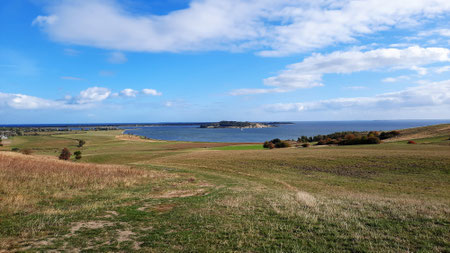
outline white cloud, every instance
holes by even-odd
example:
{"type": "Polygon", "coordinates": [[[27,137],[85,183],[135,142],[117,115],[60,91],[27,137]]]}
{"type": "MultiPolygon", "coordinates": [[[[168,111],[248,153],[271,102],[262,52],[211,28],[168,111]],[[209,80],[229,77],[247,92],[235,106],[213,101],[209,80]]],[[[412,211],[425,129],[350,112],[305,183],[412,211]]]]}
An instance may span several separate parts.
{"type": "Polygon", "coordinates": [[[136,97],[136,96],[138,93],[138,91],[131,89],[128,88],[123,90],[119,93],[123,96],[128,97],[136,97]]]}
{"type": "Polygon", "coordinates": [[[319,0],[315,1],[305,0],[278,1],[268,0],[251,0],[247,1],[233,0],[192,0],[188,8],[171,12],[166,15],[146,15],[131,13],[128,8],[112,0],[91,0],[89,1],[52,1],[48,9],[50,15],[37,17],[32,23],[38,25],[56,41],[115,50],[158,52],[165,51],[171,52],[205,50],[241,50],[249,48],[259,50],[261,55],[275,56],[307,51],[339,43],[353,42],[360,36],[398,27],[412,26],[434,18],[450,10],[450,0],[369,0],[361,1],[341,0],[337,1],[319,0]]]}
{"type": "MultiPolygon", "coordinates": [[[[426,75],[428,71],[427,69],[423,67],[414,66],[413,65],[410,69],[417,72],[420,75],[426,75]]],[[[447,59],[446,61],[448,61],[447,59]]]]}
{"type": "Polygon", "coordinates": [[[53,25],[57,21],[58,17],[56,15],[44,16],[39,15],[33,20],[32,25],[42,25],[40,26],[53,25]]]}
{"type": "Polygon", "coordinates": [[[289,111],[293,112],[312,111],[325,111],[347,109],[363,110],[370,109],[395,109],[423,107],[429,107],[445,105],[450,106],[450,80],[445,81],[425,84],[420,86],[408,88],[404,90],[396,92],[386,93],[371,97],[339,98],[312,102],[296,103],[283,103],[267,105],[266,110],[277,112],[289,111]]]}
{"type": "Polygon", "coordinates": [[[435,72],[440,74],[446,72],[450,71],[450,65],[448,66],[444,66],[437,69],[436,70],[435,72]]]}
{"type": "Polygon", "coordinates": [[[80,92],[80,95],[76,98],[76,102],[80,104],[86,104],[100,102],[108,98],[111,94],[111,90],[107,88],[101,87],[91,87],[87,89],[80,92]]]}
{"type": "Polygon", "coordinates": [[[346,51],[338,51],[327,55],[315,54],[306,58],[301,62],[289,65],[276,76],[270,77],[264,80],[264,85],[276,87],[272,89],[243,89],[231,92],[231,94],[238,95],[255,93],[284,92],[302,88],[307,88],[324,85],[321,83],[323,74],[347,74],[362,71],[388,69],[408,69],[417,71],[421,75],[426,74],[426,69],[420,66],[438,62],[450,62],[450,50],[446,48],[438,48],[434,47],[426,48],[415,46],[403,49],[392,48],[382,49],[377,49],[363,52],[358,50],[346,51]]]}
{"type": "Polygon", "coordinates": [[[61,107],[62,103],[56,101],[48,100],[32,96],[22,94],[18,94],[0,93],[0,106],[7,106],[16,109],[33,109],[52,108],[56,108],[61,107]]]}
{"type": "Polygon", "coordinates": [[[445,37],[450,37],[450,29],[432,29],[434,30],[424,31],[419,33],[418,36],[422,36],[422,37],[434,35],[437,35],[445,37]]]}
{"type": "Polygon", "coordinates": [[[403,76],[391,77],[390,77],[382,79],[382,82],[393,83],[393,82],[397,82],[403,80],[409,80],[410,78],[409,76],[401,75],[403,76]]]}
{"type": "Polygon", "coordinates": [[[109,56],[107,60],[108,60],[108,62],[115,64],[121,64],[127,62],[128,59],[127,58],[122,52],[111,52],[109,56]]]}
{"type": "MultiPolygon", "coordinates": [[[[0,107],[7,107],[15,109],[25,109],[23,110],[32,109],[87,109],[100,104],[107,99],[116,98],[120,96],[131,97],[135,97],[139,94],[139,91],[127,88],[119,92],[121,93],[113,93],[110,89],[102,87],[91,87],[81,91],[77,96],[66,95],[63,99],[56,99],[56,100],[40,98],[38,97],[21,94],[4,93],[0,92],[0,107]]],[[[152,89],[143,89],[142,94],[158,96],[163,94],[152,89]]]]}
{"type": "Polygon", "coordinates": [[[158,90],[152,89],[143,89],[142,92],[143,94],[148,95],[157,96],[161,96],[162,94],[163,93],[156,91],[158,90]]]}

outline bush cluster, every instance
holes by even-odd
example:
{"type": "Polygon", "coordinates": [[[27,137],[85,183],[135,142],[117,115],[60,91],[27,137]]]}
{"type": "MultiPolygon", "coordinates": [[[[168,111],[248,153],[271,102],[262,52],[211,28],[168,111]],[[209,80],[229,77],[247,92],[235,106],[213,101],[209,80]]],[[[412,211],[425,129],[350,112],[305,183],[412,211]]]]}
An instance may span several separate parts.
{"type": "Polygon", "coordinates": [[[380,139],[382,140],[392,138],[397,136],[400,135],[400,132],[395,130],[394,131],[384,132],[382,132],[379,136],[380,139]]]}
{"type": "Polygon", "coordinates": [[[69,160],[71,156],[71,155],[70,151],[66,148],[64,148],[61,152],[60,156],[59,157],[60,160],[69,160]]]}
{"type": "Polygon", "coordinates": [[[380,132],[372,131],[368,133],[354,132],[337,132],[332,134],[326,135],[320,135],[313,137],[313,140],[317,141],[317,145],[348,145],[371,144],[377,144],[381,143],[380,137],[380,132]]]}
{"type": "Polygon", "coordinates": [[[76,161],[77,160],[78,160],[82,158],[82,155],[81,151],[75,151],[74,153],[76,161]]]}
{"type": "Polygon", "coordinates": [[[289,142],[280,140],[281,139],[275,138],[277,139],[272,139],[274,140],[264,142],[263,147],[266,148],[272,149],[275,148],[284,148],[289,147],[291,146],[289,142]]]}

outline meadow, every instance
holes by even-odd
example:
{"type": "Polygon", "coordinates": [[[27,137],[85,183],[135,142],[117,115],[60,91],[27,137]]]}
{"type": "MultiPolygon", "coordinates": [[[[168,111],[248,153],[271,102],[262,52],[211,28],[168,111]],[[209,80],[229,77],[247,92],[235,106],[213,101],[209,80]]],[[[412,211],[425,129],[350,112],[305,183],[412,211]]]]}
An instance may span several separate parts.
{"type": "Polygon", "coordinates": [[[121,135],[121,131],[93,131],[62,134],[15,137],[0,151],[0,175],[0,251],[50,251],[201,252],[328,252],[333,251],[356,252],[450,252],[450,124],[432,127],[404,130],[398,138],[376,145],[295,147],[269,150],[256,144],[208,143],[157,141],[121,135]],[[56,158],[65,146],[71,151],[81,150],[82,160],[61,161],[56,158]],[[33,150],[31,156],[10,151],[12,147],[33,150]],[[77,147],[79,138],[87,142],[82,148],[77,147]],[[417,144],[406,144],[412,137],[417,144]]]}

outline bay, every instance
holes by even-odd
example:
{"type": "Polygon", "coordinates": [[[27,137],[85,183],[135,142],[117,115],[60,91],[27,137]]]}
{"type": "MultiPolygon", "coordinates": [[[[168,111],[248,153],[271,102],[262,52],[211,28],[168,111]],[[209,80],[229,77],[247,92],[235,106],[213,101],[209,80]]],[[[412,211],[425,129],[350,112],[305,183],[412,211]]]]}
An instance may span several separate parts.
{"type": "Polygon", "coordinates": [[[124,133],[143,136],[153,139],[179,141],[208,142],[256,143],[262,142],[276,138],[279,138],[284,140],[291,139],[295,140],[302,135],[311,136],[329,134],[334,132],[349,131],[383,131],[408,128],[424,126],[437,124],[450,123],[450,120],[376,120],[372,121],[299,121],[292,124],[282,124],[272,128],[250,128],[246,129],[232,128],[199,128],[199,125],[154,126],[138,127],[127,127],[124,133]]]}

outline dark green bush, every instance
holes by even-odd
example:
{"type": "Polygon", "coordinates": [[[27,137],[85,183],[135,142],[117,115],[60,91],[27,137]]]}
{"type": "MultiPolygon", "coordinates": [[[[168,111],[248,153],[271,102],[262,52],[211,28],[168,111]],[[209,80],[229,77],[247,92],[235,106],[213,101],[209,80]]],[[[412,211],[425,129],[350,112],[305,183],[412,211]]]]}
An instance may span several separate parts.
{"type": "Polygon", "coordinates": [[[82,158],[82,154],[81,151],[76,151],[74,152],[75,158],[76,159],[78,160],[82,158]]]}
{"type": "Polygon", "coordinates": [[[395,130],[394,131],[384,132],[380,133],[378,137],[382,140],[392,138],[397,136],[400,135],[400,132],[395,130]]]}
{"type": "Polygon", "coordinates": [[[289,142],[280,140],[281,139],[275,138],[277,139],[272,139],[274,140],[264,142],[263,147],[266,148],[272,149],[275,148],[283,148],[290,147],[291,145],[289,142]]]}

